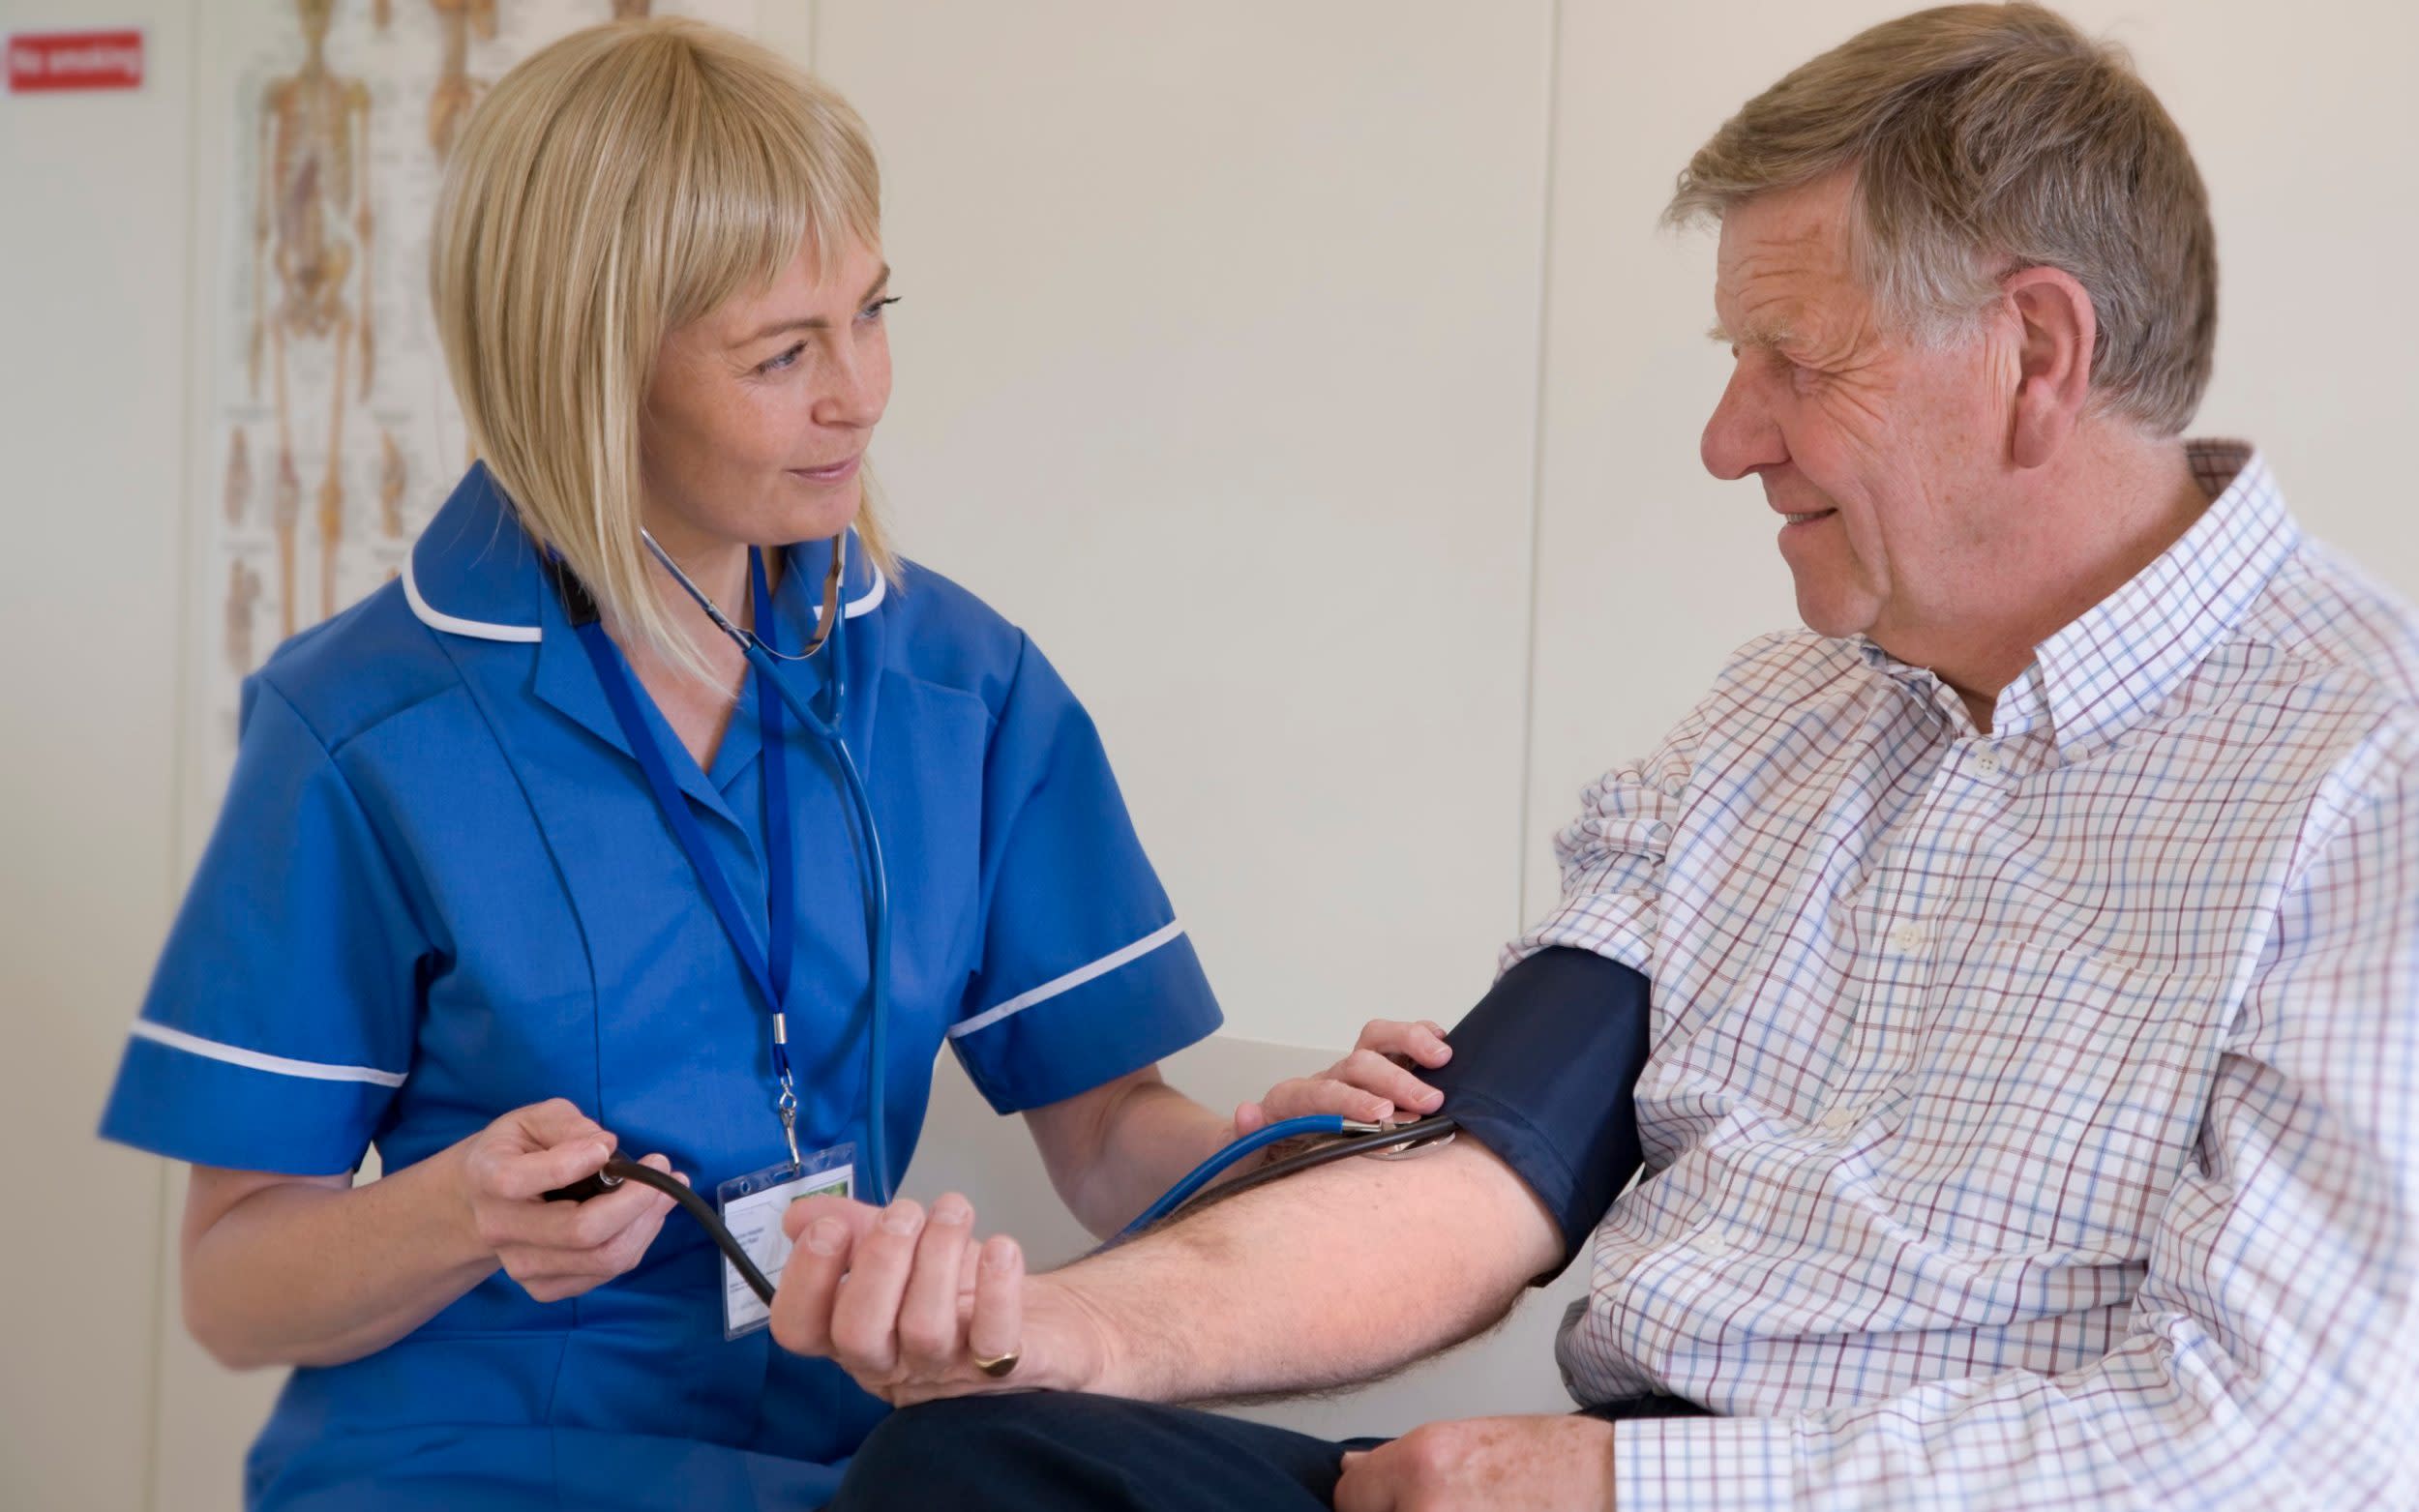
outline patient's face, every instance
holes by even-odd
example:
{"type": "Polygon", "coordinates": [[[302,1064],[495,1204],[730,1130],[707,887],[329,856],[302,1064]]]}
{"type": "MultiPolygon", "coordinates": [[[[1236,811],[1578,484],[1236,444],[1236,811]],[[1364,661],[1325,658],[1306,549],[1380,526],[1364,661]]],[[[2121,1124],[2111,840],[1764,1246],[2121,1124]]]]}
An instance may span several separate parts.
{"type": "Polygon", "coordinates": [[[1717,478],[1757,477],[1769,507],[1783,517],[1778,547],[1793,576],[1800,613],[1808,627],[1829,636],[1868,635],[1901,660],[1927,665],[1961,614],[2003,595],[2008,562],[2008,399],[2015,381],[2014,351],[1994,333],[1942,350],[1926,349],[1888,330],[1851,270],[1845,227],[1851,180],[1843,174],[1796,191],[1763,196],[1729,212],[1721,230],[1716,300],[1719,336],[1735,352],[1735,371],[1702,436],[1702,460],[1717,478]]]}

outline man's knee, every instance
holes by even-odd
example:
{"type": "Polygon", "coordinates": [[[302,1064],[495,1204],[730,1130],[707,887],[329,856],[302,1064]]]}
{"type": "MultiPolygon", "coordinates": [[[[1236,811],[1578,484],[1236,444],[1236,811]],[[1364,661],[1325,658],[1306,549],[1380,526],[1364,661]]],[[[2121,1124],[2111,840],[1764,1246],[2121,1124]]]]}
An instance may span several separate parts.
{"type": "Polygon", "coordinates": [[[829,1512],[879,1512],[938,1506],[1120,1512],[1245,1508],[1253,1512],[1323,1512],[1329,1504],[1343,1447],[1302,1434],[1186,1408],[1099,1396],[1046,1392],[952,1400],[904,1409],[882,1422],[860,1450],[829,1512]]]}
{"type": "Polygon", "coordinates": [[[1117,1416],[1138,1405],[1106,1398],[1045,1392],[944,1400],[900,1409],[880,1424],[854,1456],[843,1487],[827,1512],[877,1512],[941,1505],[1013,1505],[1016,1496],[1050,1485],[1103,1434],[1114,1435],[1117,1416]]]}
{"type": "Polygon", "coordinates": [[[873,1512],[877,1509],[916,1505],[939,1493],[963,1490],[958,1476],[980,1473],[974,1467],[990,1458],[988,1439],[1003,1421],[994,1398],[970,1398],[922,1405],[898,1410],[880,1423],[854,1455],[840,1496],[830,1504],[829,1512],[873,1512]]]}

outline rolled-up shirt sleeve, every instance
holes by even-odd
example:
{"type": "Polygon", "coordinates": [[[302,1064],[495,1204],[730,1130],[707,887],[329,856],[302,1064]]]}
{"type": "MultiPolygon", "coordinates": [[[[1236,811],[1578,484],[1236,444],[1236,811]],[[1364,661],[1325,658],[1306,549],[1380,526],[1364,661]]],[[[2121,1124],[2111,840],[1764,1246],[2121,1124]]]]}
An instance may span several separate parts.
{"type": "Polygon", "coordinates": [[[1778,1417],[1628,1421],[1616,1427],[1617,1505],[1627,1508],[1972,1509],[2070,1506],[2227,1509],[2407,1507],[2419,1484],[2419,1440],[2407,1421],[2419,1400],[2419,728],[2391,739],[2279,905],[2243,1005],[2228,1028],[2192,1165],[2160,1212],[2125,1338],[2090,1366],[2056,1376],[2012,1371],[1941,1381],[1886,1399],[1778,1417]]]}
{"type": "Polygon", "coordinates": [[[1702,707],[1677,726],[1650,757],[1607,772],[1582,791],[1580,815],[1555,838],[1554,846],[1561,877],[1561,896],[1555,908],[1504,951],[1499,972],[1545,949],[1563,947],[1589,951],[1652,976],[1660,907],[1663,865],[1687,790],[1694,747],[1705,726],[1702,707]]]}

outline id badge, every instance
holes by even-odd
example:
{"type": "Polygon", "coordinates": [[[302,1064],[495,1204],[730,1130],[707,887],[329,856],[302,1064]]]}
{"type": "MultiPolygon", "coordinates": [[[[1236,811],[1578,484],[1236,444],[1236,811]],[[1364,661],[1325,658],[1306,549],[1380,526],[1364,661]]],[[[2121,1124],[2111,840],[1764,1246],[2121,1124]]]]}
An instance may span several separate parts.
{"type": "MultiPolygon", "coordinates": [[[[814,1152],[800,1166],[785,1161],[758,1172],[726,1180],[716,1189],[717,1203],[726,1228],[768,1280],[777,1286],[793,1246],[783,1227],[783,1216],[793,1201],[818,1195],[852,1196],[854,1144],[845,1143],[814,1152]]],[[[766,1325],[770,1313],[727,1256],[722,1259],[726,1340],[735,1340],[766,1325]]]]}

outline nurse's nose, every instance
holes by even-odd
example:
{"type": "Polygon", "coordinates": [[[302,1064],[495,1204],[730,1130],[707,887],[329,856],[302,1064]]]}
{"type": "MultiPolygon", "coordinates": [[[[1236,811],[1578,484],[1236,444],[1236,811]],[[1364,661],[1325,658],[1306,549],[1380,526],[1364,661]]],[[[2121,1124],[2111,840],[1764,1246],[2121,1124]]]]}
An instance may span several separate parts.
{"type": "Polygon", "coordinates": [[[840,429],[870,429],[881,417],[886,404],[889,387],[889,368],[886,342],[877,334],[869,343],[844,339],[835,343],[834,359],[825,369],[829,380],[814,405],[813,417],[818,425],[840,429]]]}

